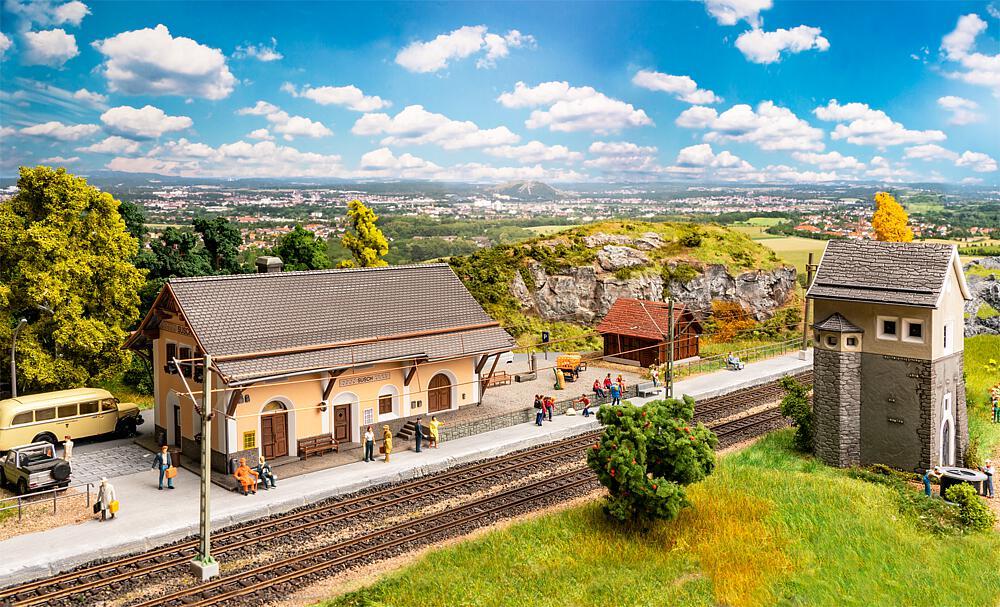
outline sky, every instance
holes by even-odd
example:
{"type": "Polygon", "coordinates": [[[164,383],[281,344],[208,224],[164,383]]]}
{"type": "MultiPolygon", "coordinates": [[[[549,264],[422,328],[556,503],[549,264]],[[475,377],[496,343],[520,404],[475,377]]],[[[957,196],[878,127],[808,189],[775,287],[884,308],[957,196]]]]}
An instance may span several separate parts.
{"type": "Polygon", "coordinates": [[[50,164],[81,174],[105,170],[195,177],[319,177],[497,182],[527,179],[555,182],[640,182],[644,181],[828,183],[846,181],[1000,184],[1000,2],[818,2],[771,0],[713,0],[646,3],[529,3],[83,2],[0,0],[0,175],[14,175],[19,165],[50,164]]]}

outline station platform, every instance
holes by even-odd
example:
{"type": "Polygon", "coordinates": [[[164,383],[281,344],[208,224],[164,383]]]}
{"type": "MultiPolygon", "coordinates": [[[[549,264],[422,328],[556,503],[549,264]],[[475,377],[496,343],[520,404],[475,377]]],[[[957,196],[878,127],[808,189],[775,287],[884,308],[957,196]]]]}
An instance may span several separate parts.
{"type": "MultiPolygon", "coordinates": [[[[125,555],[197,534],[199,513],[199,478],[188,470],[179,469],[174,490],[157,490],[157,472],[150,470],[112,479],[121,505],[116,519],[104,522],[93,520],[14,537],[0,543],[0,554],[17,556],[0,560],[0,586],[7,586],[67,570],[93,560],[125,555]]],[[[425,449],[419,454],[412,451],[392,452],[391,462],[358,462],[284,479],[279,476],[277,488],[247,496],[213,487],[211,504],[212,524],[215,529],[280,513],[332,497],[354,492],[370,486],[416,478],[460,464],[501,455],[538,444],[561,439],[596,428],[598,424],[593,417],[559,415],[541,427],[528,423],[441,443],[440,449],[425,449]]],[[[688,394],[697,399],[710,398],[812,369],[811,353],[804,360],[793,354],[749,364],[741,372],[721,371],[688,379],[675,384],[675,395],[688,394]]],[[[655,397],[629,400],[640,405],[655,397]]]]}

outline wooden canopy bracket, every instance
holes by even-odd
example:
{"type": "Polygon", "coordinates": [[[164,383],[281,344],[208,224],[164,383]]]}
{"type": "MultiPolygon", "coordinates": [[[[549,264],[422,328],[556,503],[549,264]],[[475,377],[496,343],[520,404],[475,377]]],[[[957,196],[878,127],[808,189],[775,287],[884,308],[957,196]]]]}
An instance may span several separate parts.
{"type": "Polygon", "coordinates": [[[412,380],[415,375],[417,369],[417,365],[415,364],[409,368],[409,369],[406,373],[404,379],[404,386],[407,387],[409,386],[412,380]]]}
{"type": "Polygon", "coordinates": [[[486,389],[489,385],[491,379],[492,379],[498,363],[499,362],[500,354],[498,353],[492,358],[494,358],[492,366],[487,377],[481,380],[480,401],[482,400],[482,396],[486,389]]]}
{"type": "Polygon", "coordinates": [[[477,364],[475,371],[476,374],[480,374],[483,368],[490,357],[490,355],[484,355],[477,364]]]}
{"type": "Polygon", "coordinates": [[[337,370],[328,372],[329,379],[327,384],[323,391],[323,396],[322,400],[326,401],[329,399],[333,389],[335,386],[338,376],[342,374],[345,370],[337,370]]]}
{"type": "Polygon", "coordinates": [[[230,401],[227,407],[227,416],[231,416],[234,415],[237,405],[242,401],[242,397],[244,392],[244,388],[239,388],[234,390],[230,398],[230,401]]]}

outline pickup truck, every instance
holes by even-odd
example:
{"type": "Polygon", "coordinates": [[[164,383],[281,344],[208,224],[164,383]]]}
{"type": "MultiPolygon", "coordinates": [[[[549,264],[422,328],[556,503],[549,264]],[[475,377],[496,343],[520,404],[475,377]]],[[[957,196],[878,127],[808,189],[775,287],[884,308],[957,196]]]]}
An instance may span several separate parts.
{"type": "Polygon", "coordinates": [[[68,461],[55,457],[55,446],[47,442],[39,442],[12,448],[4,457],[0,466],[0,486],[10,484],[15,486],[18,494],[22,495],[35,490],[66,487],[70,484],[71,467],[68,461]]]}

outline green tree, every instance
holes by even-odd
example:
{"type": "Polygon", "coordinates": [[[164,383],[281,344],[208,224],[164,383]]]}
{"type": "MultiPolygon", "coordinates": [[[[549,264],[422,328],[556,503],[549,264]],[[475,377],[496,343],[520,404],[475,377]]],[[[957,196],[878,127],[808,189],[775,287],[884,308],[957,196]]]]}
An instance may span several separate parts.
{"type": "Polygon", "coordinates": [[[128,232],[137,239],[141,248],[148,234],[148,230],[145,224],[145,215],[142,209],[136,204],[126,200],[120,202],[119,213],[124,221],[128,232]]]}
{"type": "Polygon", "coordinates": [[[326,246],[322,238],[316,237],[314,233],[296,225],[294,229],[280,238],[277,244],[272,250],[272,254],[281,258],[284,263],[284,270],[310,270],[323,269],[330,266],[326,254],[326,246]]]}
{"type": "Polygon", "coordinates": [[[194,219],[193,225],[195,232],[200,234],[212,268],[215,272],[225,274],[236,274],[245,272],[240,260],[240,252],[239,248],[243,241],[241,231],[225,217],[216,217],[210,220],[202,218],[194,219]]]}
{"type": "Polygon", "coordinates": [[[145,273],[133,265],[139,241],[129,233],[119,211],[120,202],[65,171],[41,166],[34,168],[21,167],[15,195],[0,204],[0,350],[8,354],[14,327],[21,317],[29,321],[17,340],[19,388],[24,391],[73,387],[111,378],[128,367],[132,354],[121,349],[129,328],[139,317],[139,292],[145,273]]]}
{"type": "Polygon", "coordinates": [[[809,388],[790,377],[783,377],[779,382],[786,392],[786,395],[780,403],[781,414],[792,419],[792,423],[796,428],[794,439],[794,445],[797,450],[810,454],[813,450],[813,412],[808,397],[809,388]]]}
{"type": "Polygon", "coordinates": [[[353,200],[349,203],[347,215],[351,227],[341,238],[342,245],[352,253],[353,260],[341,262],[340,267],[376,267],[388,265],[383,258],[388,252],[388,241],[377,225],[378,216],[368,207],[358,200],[353,200]]]}
{"type": "Polygon", "coordinates": [[[159,239],[150,242],[150,247],[152,258],[149,268],[149,279],[165,279],[173,277],[183,277],[200,276],[212,274],[212,266],[209,254],[201,244],[198,235],[189,230],[172,227],[167,227],[162,233],[159,239]]]}
{"type": "Polygon", "coordinates": [[[683,400],[673,399],[653,401],[642,407],[635,407],[629,403],[619,406],[603,406],[598,413],[598,420],[605,426],[600,441],[588,452],[587,461],[609,493],[604,508],[608,515],[623,522],[644,523],[654,519],[673,519],[688,504],[683,487],[702,480],[713,471],[716,463],[714,449],[718,442],[714,433],[702,424],[693,422],[695,401],[686,395],[683,400]]]}

